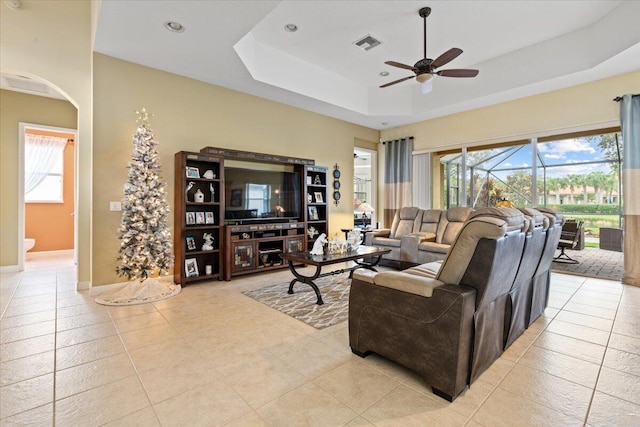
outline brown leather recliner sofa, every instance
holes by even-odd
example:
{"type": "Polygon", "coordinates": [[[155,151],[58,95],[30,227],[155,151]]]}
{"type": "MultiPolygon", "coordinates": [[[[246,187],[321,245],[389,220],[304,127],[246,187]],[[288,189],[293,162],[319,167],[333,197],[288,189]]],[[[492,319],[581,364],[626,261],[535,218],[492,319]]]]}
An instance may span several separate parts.
{"type": "Polygon", "coordinates": [[[504,347],[504,335],[506,306],[517,271],[513,266],[520,263],[529,222],[519,210],[507,208],[485,208],[472,213],[462,227],[435,276],[430,269],[419,266],[402,271],[355,274],[351,284],[349,314],[349,341],[353,352],[364,357],[370,352],[374,352],[414,370],[431,386],[434,393],[452,401],[502,354],[504,347]]]}

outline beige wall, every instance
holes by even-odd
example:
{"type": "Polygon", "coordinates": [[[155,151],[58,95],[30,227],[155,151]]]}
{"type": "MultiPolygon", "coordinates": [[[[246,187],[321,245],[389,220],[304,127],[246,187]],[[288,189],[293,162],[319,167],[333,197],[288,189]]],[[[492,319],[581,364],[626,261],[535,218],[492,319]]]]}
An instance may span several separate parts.
{"type": "MultiPolygon", "coordinates": [[[[432,151],[513,141],[579,131],[597,129],[619,125],[619,104],[613,101],[614,97],[628,93],[640,93],[640,71],[631,73],[508,102],[382,131],[381,139],[385,141],[406,136],[414,136],[414,151],[432,151]]],[[[434,207],[442,206],[441,177],[438,171],[434,168],[432,190],[434,207]]],[[[381,193],[381,199],[385,196],[381,193]]]]}
{"type": "Polygon", "coordinates": [[[36,96],[10,91],[0,90],[0,193],[1,197],[0,210],[0,266],[13,266],[18,264],[17,242],[18,230],[18,194],[19,122],[45,125],[66,128],[74,128],[77,124],[77,110],[73,105],[66,101],[36,96]]]}
{"type": "MultiPolygon", "coordinates": [[[[149,122],[158,141],[164,179],[169,183],[168,200],[173,204],[173,154],[179,150],[197,151],[206,146],[213,146],[315,159],[316,164],[331,167],[337,162],[342,172],[341,181],[346,184],[353,181],[353,149],[355,140],[377,141],[380,135],[377,131],[270,101],[123,61],[99,54],[94,54],[94,124],[93,226],[94,234],[93,257],[93,285],[101,285],[124,281],[115,274],[118,243],[117,232],[121,218],[120,212],[109,212],[109,201],[121,200],[132,148],[131,141],[136,125],[134,111],[145,107],[154,115],[149,122]]],[[[340,232],[340,228],[352,225],[352,205],[343,201],[338,206],[330,205],[330,224],[332,233],[340,232]]],[[[343,185],[343,200],[348,201],[354,199],[352,185],[343,185]]]]}
{"type": "MultiPolygon", "coordinates": [[[[21,10],[10,10],[3,1],[0,5],[0,71],[42,78],[63,92],[77,109],[77,120],[75,125],[70,127],[78,129],[76,156],[78,189],[76,211],[78,224],[76,248],[78,252],[78,287],[85,288],[91,283],[91,255],[90,251],[91,231],[91,201],[92,93],[91,46],[92,34],[91,23],[100,2],[67,0],[63,1],[23,1],[21,10]]],[[[17,240],[6,239],[3,227],[0,251],[3,257],[1,263],[5,266],[4,256],[11,260],[17,258],[17,240]]],[[[2,204],[11,217],[7,226],[18,227],[13,222],[17,216],[17,201],[7,198],[7,207],[2,193],[2,204]]],[[[10,183],[2,184],[16,188],[15,175],[10,183]]],[[[3,162],[17,162],[17,158],[2,158],[3,162]]]]}

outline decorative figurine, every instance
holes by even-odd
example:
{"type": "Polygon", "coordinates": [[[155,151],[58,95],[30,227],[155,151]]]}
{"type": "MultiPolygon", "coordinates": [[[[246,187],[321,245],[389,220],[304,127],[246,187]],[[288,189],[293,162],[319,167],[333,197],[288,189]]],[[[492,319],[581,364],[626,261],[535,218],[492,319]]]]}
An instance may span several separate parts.
{"type": "Polygon", "coordinates": [[[216,177],[216,176],[212,170],[207,170],[203,175],[204,178],[209,179],[215,179],[216,177]]]}
{"type": "Polygon", "coordinates": [[[188,182],[185,192],[185,198],[188,203],[189,199],[189,195],[188,194],[191,190],[195,184],[194,182],[188,182]]]}
{"type": "Polygon", "coordinates": [[[323,245],[328,242],[327,238],[325,233],[322,233],[314,243],[312,250],[310,252],[311,255],[322,255],[324,254],[324,250],[323,245]]]}
{"type": "Polygon", "coordinates": [[[194,194],[194,201],[198,203],[203,203],[204,201],[204,194],[199,188],[194,194]]]}
{"type": "Polygon", "coordinates": [[[307,230],[307,234],[310,239],[313,239],[318,233],[318,231],[312,226],[310,226],[307,230]]]}
{"type": "Polygon", "coordinates": [[[321,185],[321,180],[319,175],[315,175],[314,181],[314,185],[321,185]]]}
{"type": "Polygon", "coordinates": [[[210,183],[211,200],[213,202],[215,199],[215,186],[214,188],[213,183],[210,183]]]}
{"type": "Polygon", "coordinates": [[[202,251],[212,250],[214,249],[213,245],[214,239],[211,233],[204,233],[203,235],[204,243],[202,247],[202,251]]]}

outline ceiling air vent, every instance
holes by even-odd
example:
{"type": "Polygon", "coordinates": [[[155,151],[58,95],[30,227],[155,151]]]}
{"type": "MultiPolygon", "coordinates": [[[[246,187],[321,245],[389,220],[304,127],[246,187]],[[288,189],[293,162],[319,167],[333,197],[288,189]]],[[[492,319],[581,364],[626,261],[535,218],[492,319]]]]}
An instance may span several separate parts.
{"type": "Polygon", "coordinates": [[[353,44],[357,46],[366,51],[370,50],[375,47],[381,44],[381,42],[370,35],[368,35],[354,42],[353,44]]]}
{"type": "Polygon", "coordinates": [[[42,83],[31,80],[5,76],[5,78],[9,86],[15,89],[41,93],[48,94],[49,92],[47,85],[42,83]]]}

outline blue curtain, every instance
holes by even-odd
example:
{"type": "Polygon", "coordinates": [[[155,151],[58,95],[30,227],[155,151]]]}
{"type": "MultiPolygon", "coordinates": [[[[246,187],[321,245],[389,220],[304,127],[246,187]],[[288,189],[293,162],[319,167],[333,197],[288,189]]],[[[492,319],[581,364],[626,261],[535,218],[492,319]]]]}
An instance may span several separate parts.
{"type": "Polygon", "coordinates": [[[383,218],[385,227],[389,227],[392,223],[396,211],[403,207],[412,206],[412,166],[413,136],[401,139],[383,142],[385,149],[385,202],[383,218]]]}
{"type": "Polygon", "coordinates": [[[640,173],[640,95],[627,94],[622,97],[620,115],[624,153],[622,168],[624,215],[624,268],[623,283],[636,286],[640,286],[640,173]]]}

